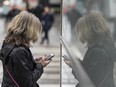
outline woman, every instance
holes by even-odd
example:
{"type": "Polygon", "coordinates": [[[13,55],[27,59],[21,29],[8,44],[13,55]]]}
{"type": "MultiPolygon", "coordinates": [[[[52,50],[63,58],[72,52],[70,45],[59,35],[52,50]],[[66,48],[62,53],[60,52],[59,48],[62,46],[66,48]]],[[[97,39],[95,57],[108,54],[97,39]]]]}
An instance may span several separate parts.
{"type": "MultiPolygon", "coordinates": [[[[83,67],[92,81],[94,83],[95,87],[115,87],[114,84],[113,71],[114,63],[116,60],[116,49],[115,49],[113,41],[111,37],[111,34],[105,19],[99,14],[95,13],[92,13],[85,15],[79,19],[78,23],[77,21],[76,30],[77,34],[80,40],[83,44],[86,43],[88,49],[84,57],[83,61],[81,61],[81,63],[83,67]]],[[[70,62],[65,60],[65,61],[70,67],[70,62]]],[[[74,76],[77,72],[73,72],[74,76]]],[[[79,84],[75,87],[80,87],[79,84]]],[[[74,67],[73,70],[74,71],[74,67]]]]}
{"type": "Polygon", "coordinates": [[[32,14],[25,11],[23,11],[12,19],[12,20],[8,26],[8,32],[5,38],[1,51],[2,58],[1,59],[3,63],[3,77],[2,86],[0,87],[39,87],[36,83],[39,78],[40,78],[43,72],[43,67],[47,66],[50,62],[50,60],[47,60],[46,57],[40,57],[35,60],[34,60],[31,52],[29,48],[30,46],[30,42],[34,42],[33,43],[37,41],[40,34],[42,30],[41,24],[38,18],[37,18],[32,14]]]}

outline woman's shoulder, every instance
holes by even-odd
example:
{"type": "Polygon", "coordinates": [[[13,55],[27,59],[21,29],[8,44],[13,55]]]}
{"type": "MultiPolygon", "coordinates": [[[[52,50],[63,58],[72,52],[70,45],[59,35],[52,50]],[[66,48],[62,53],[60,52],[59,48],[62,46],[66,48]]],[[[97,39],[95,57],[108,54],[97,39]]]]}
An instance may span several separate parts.
{"type": "Polygon", "coordinates": [[[109,54],[111,51],[113,55],[114,50],[115,52],[116,50],[116,49],[114,45],[112,44],[104,44],[106,45],[99,46],[95,46],[88,48],[88,53],[95,53],[104,54],[102,53],[109,54]]]}
{"type": "Polygon", "coordinates": [[[24,54],[28,54],[29,52],[29,48],[27,48],[23,46],[14,46],[14,48],[11,53],[12,54],[14,55],[15,54],[22,56],[20,55],[24,54]]]}
{"type": "Polygon", "coordinates": [[[85,57],[89,58],[92,59],[90,58],[95,59],[99,59],[97,60],[101,59],[99,60],[104,59],[105,59],[109,57],[110,56],[106,49],[104,47],[100,47],[94,46],[96,47],[89,48],[87,52],[85,57]]]}
{"type": "Polygon", "coordinates": [[[11,53],[10,54],[9,56],[12,60],[13,58],[13,61],[17,63],[17,62],[21,61],[28,62],[28,61],[30,57],[30,53],[27,48],[26,48],[22,46],[15,46],[11,53]]]}
{"type": "Polygon", "coordinates": [[[105,51],[104,47],[94,46],[95,47],[88,48],[88,53],[106,53],[106,49],[105,51]]]}
{"type": "Polygon", "coordinates": [[[14,49],[12,50],[19,51],[26,51],[28,49],[23,46],[14,46],[14,49]]]}

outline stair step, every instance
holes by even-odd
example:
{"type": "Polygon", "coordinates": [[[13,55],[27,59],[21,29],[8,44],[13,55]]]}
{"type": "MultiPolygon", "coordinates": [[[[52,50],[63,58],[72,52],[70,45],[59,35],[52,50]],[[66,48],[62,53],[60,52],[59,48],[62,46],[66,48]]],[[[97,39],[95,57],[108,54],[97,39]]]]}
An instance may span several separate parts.
{"type": "Polygon", "coordinates": [[[45,68],[55,68],[60,69],[60,68],[59,64],[58,66],[51,66],[49,65],[45,68]]]}
{"type": "Polygon", "coordinates": [[[60,48],[48,48],[50,49],[46,48],[48,49],[44,48],[40,48],[36,47],[38,48],[30,48],[31,51],[37,53],[52,53],[53,52],[57,54],[60,53],[60,48]]]}
{"type": "Polygon", "coordinates": [[[55,66],[53,67],[58,66],[60,67],[60,62],[52,62],[51,60],[51,62],[46,68],[49,66],[55,66]]]}
{"type": "Polygon", "coordinates": [[[59,79],[60,78],[60,74],[49,74],[43,73],[42,77],[40,78],[42,79],[59,79]],[[46,78],[46,77],[47,77],[48,78],[46,78]]]}
{"type": "Polygon", "coordinates": [[[60,84],[60,80],[50,79],[43,79],[39,81],[38,80],[38,85],[39,83],[44,84],[60,84]]]}
{"type": "MultiPolygon", "coordinates": [[[[52,61],[56,62],[54,61],[58,62],[56,61],[60,62],[60,57],[56,57],[56,56],[52,58],[52,61]]],[[[37,58],[38,57],[34,55],[35,57],[33,58],[37,58]]]]}
{"type": "Polygon", "coordinates": [[[71,84],[77,84],[79,82],[75,79],[63,79],[62,82],[62,84],[68,84],[66,83],[71,84]]]}
{"type": "Polygon", "coordinates": [[[44,73],[40,79],[39,78],[38,83],[42,83],[41,84],[45,83],[50,84],[54,84],[52,83],[56,84],[60,83],[60,75],[59,74],[55,74],[49,75],[51,74],[46,74],[44,73]]]}
{"type": "Polygon", "coordinates": [[[53,54],[55,54],[55,57],[53,58],[60,58],[60,54],[56,54],[52,52],[50,53],[33,53],[32,52],[33,56],[38,56],[36,57],[41,56],[45,56],[46,54],[46,56],[52,53],[53,54]]]}
{"type": "Polygon", "coordinates": [[[46,68],[44,69],[44,73],[53,74],[53,73],[56,74],[60,74],[60,69],[58,68],[52,67],[54,68],[46,68]]]}
{"type": "Polygon", "coordinates": [[[58,53],[56,54],[55,52],[43,53],[45,52],[41,53],[37,52],[39,53],[32,52],[33,55],[44,56],[44,55],[48,55],[52,53],[53,54],[55,54],[55,57],[60,57],[60,53],[58,53]]]}

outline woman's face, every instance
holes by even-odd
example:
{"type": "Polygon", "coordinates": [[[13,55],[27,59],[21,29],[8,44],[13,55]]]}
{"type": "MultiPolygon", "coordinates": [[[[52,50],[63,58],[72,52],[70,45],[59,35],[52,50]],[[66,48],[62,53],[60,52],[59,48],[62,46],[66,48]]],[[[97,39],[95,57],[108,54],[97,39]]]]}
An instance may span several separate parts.
{"type": "Polygon", "coordinates": [[[49,13],[50,11],[51,10],[47,7],[44,8],[45,13],[49,13]]]}

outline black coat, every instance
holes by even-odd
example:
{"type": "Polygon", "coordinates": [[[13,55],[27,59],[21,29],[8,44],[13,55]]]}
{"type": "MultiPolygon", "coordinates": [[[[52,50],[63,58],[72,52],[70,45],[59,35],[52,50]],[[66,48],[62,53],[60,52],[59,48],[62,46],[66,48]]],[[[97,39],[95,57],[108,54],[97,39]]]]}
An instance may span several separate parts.
{"type": "MultiPolygon", "coordinates": [[[[114,45],[109,44],[111,45],[104,44],[106,45],[99,47],[101,46],[95,46],[88,48],[88,49],[84,57],[84,59],[81,63],[83,67],[92,81],[96,87],[115,87],[114,85],[113,70],[114,62],[116,59],[116,50],[114,46],[114,45]]],[[[75,87],[80,87],[79,84],[75,87]]]]}
{"type": "MultiPolygon", "coordinates": [[[[20,46],[9,45],[5,45],[2,49],[1,52],[3,57],[1,58],[2,62],[6,65],[12,76],[18,84],[21,87],[39,87],[36,82],[37,82],[37,81],[41,76],[43,72],[43,66],[40,64],[36,64],[34,60],[30,50],[28,50],[30,49],[22,45],[20,46]]],[[[0,87],[17,87],[11,79],[8,74],[5,68],[4,67],[3,65],[3,79],[2,86],[0,87]]]]}
{"type": "Polygon", "coordinates": [[[43,13],[44,9],[44,5],[40,3],[36,6],[36,7],[31,9],[27,9],[28,12],[29,10],[29,12],[34,14],[38,19],[39,17],[40,22],[41,21],[41,17],[43,13]]]}
{"type": "Polygon", "coordinates": [[[74,30],[74,26],[75,27],[78,20],[82,15],[81,14],[77,9],[74,8],[67,13],[68,19],[70,22],[72,30],[73,28],[74,30]]]}
{"type": "Polygon", "coordinates": [[[46,32],[50,30],[51,26],[52,26],[54,21],[54,17],[52,13],[47,13],[49,14],[43,14],[42,17],[41,22],[42,20],[43,31],[47,31],[46,32]]]}

